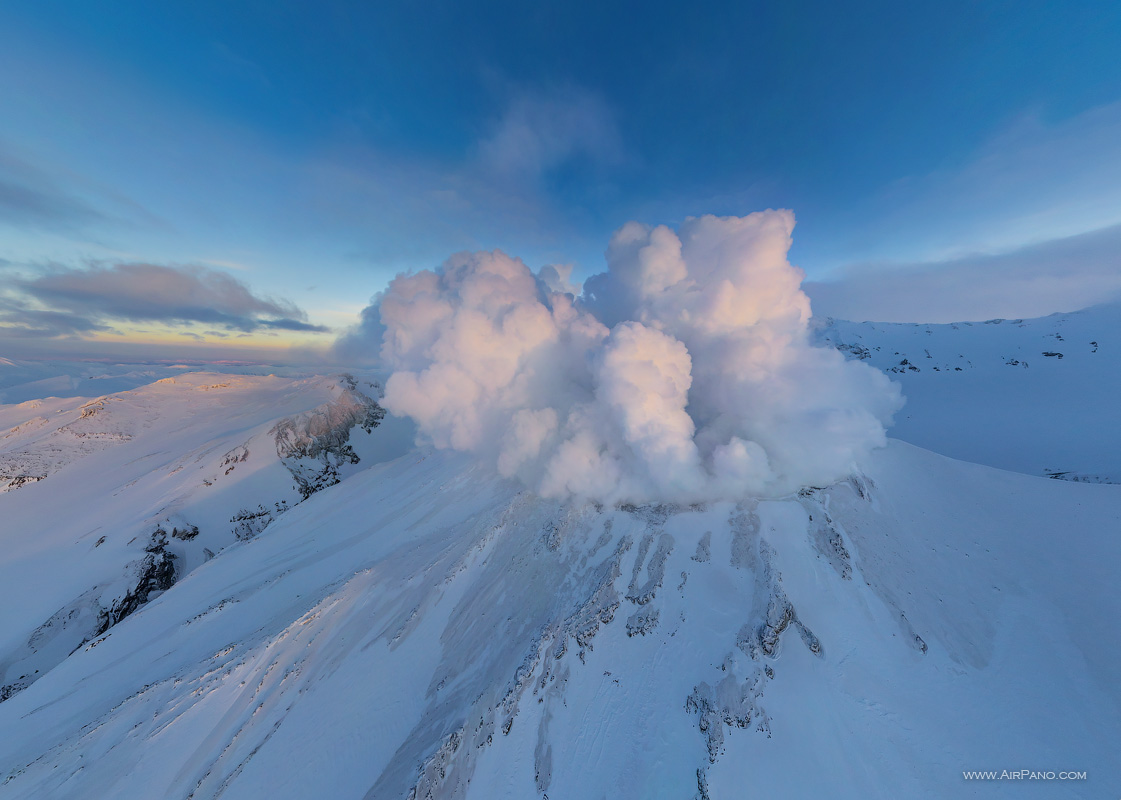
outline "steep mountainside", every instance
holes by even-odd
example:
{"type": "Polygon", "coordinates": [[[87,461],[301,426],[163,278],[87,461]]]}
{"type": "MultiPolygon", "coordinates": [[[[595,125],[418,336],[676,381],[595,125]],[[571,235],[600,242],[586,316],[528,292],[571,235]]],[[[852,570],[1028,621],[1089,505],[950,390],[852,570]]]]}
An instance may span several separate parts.
{"type": "Polygon", "coordinates": [[[0,636],[0,701],[25,688],[80,646],[104,632],[231,543],[252,538],[309,495],[357,469],[363,455],[368,461],[403,452],[409,436],[383,436],[373,445],[369,436],[385,415],[376,402],[377,387],[347,377],[304,380],[192,373],[130,391],[90,400],[48,398],[0,408],[0,510],[0,607],[5,608],[0,636]]]}
{"type": "Polygon", "coordinates": [[[442,798],[735,797],[1023,797],[1023,782],[968,783],[963,770],[1085,770],[1087,779],[1030,786],[1052,797],[1105,797],[1121,780],[1114,743],[1121,738],[1121,694],[1115,673],[1121,650],[1114,628],[1121,611],[1111,566],[1121,560],[1121,487],[1051,481],[964,464],[895,441],[850,481],[784,498],[704,507],[567,505],[543,501],[458,455],[420,450],[362,471],[300,504],[271,524],[267,535],[235,544],[0,707],[0,760],[4,797],[442,798]]]}

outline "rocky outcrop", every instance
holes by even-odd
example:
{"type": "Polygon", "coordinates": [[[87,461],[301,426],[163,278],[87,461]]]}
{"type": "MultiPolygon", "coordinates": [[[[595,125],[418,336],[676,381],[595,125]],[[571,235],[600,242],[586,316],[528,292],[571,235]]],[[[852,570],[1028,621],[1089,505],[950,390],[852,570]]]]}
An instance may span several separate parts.
{"type": "Polygon", "coordinates": [[[290,509],[286,501],[273,502],[273,508],[266,508],[263,504],[259,504],[255,510],[242,509],[231,518],[230,522],[234,523],[233,534],[240,541],[246,541],[256,537],[281,515],[290,509]]]}
{"type": "Polygon", "coordinates": [[[724,747],[724,727],[747,728],[756,720],[760,732],[768,733],[770,725],[757,702],[762,694],[761,686],[763,671],[758,669],[748,678],[742,681],[734,674],[730,658],[721,669],[726,674],[714,687],[706,682],[699,683],[686,700],[686,712],[698,714],[698,726],[705,739],[709,761],[714,764],[724,747]]]}
{"type": "Polygon", "coordinates": [[[98,626],[92,637],[99,636],[147,603],[151,598],[152,594],[165,591],[173,585],[177,577],[176,556],[167,550],[167,534],[161,528],[157,528],[143,558],[131,565],[136,571],[137,580],[134,586],[100,613],[98,626]]]}
{"type": "Polygon", "coordinates": [[[6,465],[8,469],[0,468],[0,492],[8,491],[18,489],[28,484],[37,482],[42,480],[47,476],[44,474],[30,474],[27,472],[18,471],[20,466],[10,463],[6,465]],[[12,467],[16,467],[16,471],[9,471],[12,467]]]}
{"type": "Polygon", "coordinates": [[[279,421],[270,432],[275,441],[277,454],[296,480],[297,487],[303,499],[340,481],[339,470],[343,465],[359,463],[359,458],[350,444],[351,431],[356,426],[368,433],[380,424],[386,412],[375,400],[359,390],[357,381],[351,376],[345,375],[340,378],[338,397],[311,410],[279,421]]]}
{"type": "MultiPolygon", "coordinates": [[[[119,585],[94,587],[59,610],[32,632],[25,643],[0,664],[0,678],[8,682],[0,686],[0,701],[6,700],[29,686],[69,654],[85,646],[94,646],[99,638],[117,624],[173,585],[178,577],[177,556],[169,550],[168,532],[157,526],[145,548],[145,555],[126,566],[127,583],[123,593],[119,585]]],[[[172,528],[175,533],[190,535],[193,525],[172,528]]]]}

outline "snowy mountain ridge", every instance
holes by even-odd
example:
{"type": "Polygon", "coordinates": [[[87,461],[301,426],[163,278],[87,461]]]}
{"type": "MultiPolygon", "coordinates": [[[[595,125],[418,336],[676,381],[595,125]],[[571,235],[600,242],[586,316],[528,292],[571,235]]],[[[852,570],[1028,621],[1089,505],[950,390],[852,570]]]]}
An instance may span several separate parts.
{"type": "Polygon", "coordinates": [[[1099,482],[1121,482],[1121,415],[1116,414],[1116,398],[1121,395],[1121,304],[1114,303],[1036,319],[945,324],[859,323],[827,319],[816,325],[815,336],[853,358],[877,367],[902,384],[907,403],[897,415],[890,435],[953,457],[1030,474],[1099,482]]]}
{"type": "Polygon", "coordinates": [[[27,686],[86,641],[100,635],[229,544],[255,536],[291,507],[355,470],[372,431],[382,420],[376,385],[361,384],[349,376],[303,380],[191,373],[127,392],[91,400],[48,398],[0,408],[0,425],[12,426],[0,439],[0,485],[5,517],[5,558],[0,564],[4,601],[19,604],[24,614],[6,624],[0,642],[0,698],[5,699],[27,686]],[[51,586],[30,589],[25,575],[52,576],[51,586]]]}

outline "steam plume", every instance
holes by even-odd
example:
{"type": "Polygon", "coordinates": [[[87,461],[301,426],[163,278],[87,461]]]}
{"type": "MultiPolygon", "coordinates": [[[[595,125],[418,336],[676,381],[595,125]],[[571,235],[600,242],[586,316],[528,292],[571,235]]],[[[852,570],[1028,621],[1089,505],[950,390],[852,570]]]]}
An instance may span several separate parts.
{"type": "Polygon", "coordinates": [[[386,384],[385,405],[394,414],[410,416],[437,447],[471,451],[492,462],[504,476],[519,478],[542,495],[614,502],[690,502],[786,494],[804,485],[823,485],[844,477],[869,450],[885,444],[885,426],[903,402],[897,385],[864,363],[848,362],[835,350],[811,346],[809,335],[810,302],[800,288],[803,274],[786,260],[795,218],[789,211],[765,211],[740,218],[707,216],[687,220],[678,231],[630,222],[614,234],[607,251],[608,271],[588,279],[579,298],[563,291],[562,272],[548,266],[537,276],[521,261],[498,251],[455,255],[440,268],[396,277],[380,299],[381,358],[393,371],[386,384]]]}

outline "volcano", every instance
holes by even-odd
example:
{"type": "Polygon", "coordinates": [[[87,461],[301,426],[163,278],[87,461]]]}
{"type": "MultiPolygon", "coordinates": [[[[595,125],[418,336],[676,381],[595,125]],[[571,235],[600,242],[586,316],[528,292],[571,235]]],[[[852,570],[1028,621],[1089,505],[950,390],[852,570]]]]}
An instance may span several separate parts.
{"type": "MultiPolygon", "coordinates": [[[[1121,488],[1032,477],[953,460],[893,439],[847,480],[777,498],[689,505],[608,505],[543,499],[468,455],[422,447],[354,471],[277,516],[259,535],[232,542],[119,623],[90,639],[0,706],[0,759],[3,797],[377,798],[804,797],[981,796],[1024,789],[1022,782],[970,782],[964,771],[1084,771],[1085,780],[1050,780],[1047,796],[1099,796],[1118,784],[1115,743],[1121,736],[1115,565],[1121,562],[1121,488]]],[[[72,578],[28,557],[41,571],[23,585],[56,585],[72,578]]],[[[66,479],[66,469],[0,497],[6,501],[66,479]]],[[[199,380],[169,387],[197,397],[199,380]]],[[[19,617],[19,597],[8,597],[8,619],[19,617]]],[[[237,408],[254,396],[247,383],[237,408]]]]}

